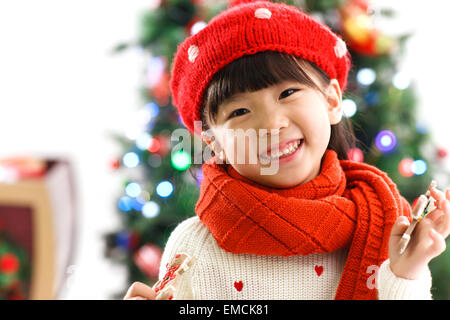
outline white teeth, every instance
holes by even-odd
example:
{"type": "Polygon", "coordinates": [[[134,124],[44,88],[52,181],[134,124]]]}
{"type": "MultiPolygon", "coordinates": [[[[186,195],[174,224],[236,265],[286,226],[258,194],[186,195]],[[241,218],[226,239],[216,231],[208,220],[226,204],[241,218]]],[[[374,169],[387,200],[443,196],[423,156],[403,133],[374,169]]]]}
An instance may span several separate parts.
{"type": "Polygon", "coordinates": [[[265,155],[261,155],[261,158],[266,159],[276,159],[284,155],[292,153],[296,150],[301,143],[301,140],[299,140],[295,142],[288,145],[283,151],[272,154],[269,156],[265,155]]]}

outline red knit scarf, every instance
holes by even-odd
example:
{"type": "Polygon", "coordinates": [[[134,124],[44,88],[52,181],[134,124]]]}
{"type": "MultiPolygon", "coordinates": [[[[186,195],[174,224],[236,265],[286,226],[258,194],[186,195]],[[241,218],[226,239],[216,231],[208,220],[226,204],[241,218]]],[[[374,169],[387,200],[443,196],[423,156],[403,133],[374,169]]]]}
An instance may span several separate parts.
{"type": "Polygon", "coordinates": [[[332,252],[342,248],[349,248],[349,253],[336,294],[335,299],[377,299],[377,289],[370,289],[366,280],[375,273],[369,266],[378,266],[388,258],[388,243],[392,227],[398,215],[411,216],[411,208],[408,202],[400,195],[396,186],[385,173],[371,165],[348,160],[339,160],[335,151],[326,150],[323,160],[320,174],[310,182],[286,189],[278,189],[260,185],[240,175],[231,165],[221,166],[215,163],[214,158],[209,159],[202,167],[204,176],[200,189],[200,196],[195,208],[196,213],[212,234],[221,248],[232,253],[240,253],[288,256],[332,252]]]}

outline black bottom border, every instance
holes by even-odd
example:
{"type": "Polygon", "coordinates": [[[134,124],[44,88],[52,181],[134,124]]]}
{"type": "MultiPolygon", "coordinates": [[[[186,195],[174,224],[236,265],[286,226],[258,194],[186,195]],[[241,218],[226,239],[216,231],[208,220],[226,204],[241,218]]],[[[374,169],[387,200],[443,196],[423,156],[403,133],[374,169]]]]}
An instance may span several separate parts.
{"type": "Polygon", "coordinates": [[[97,316],[102,318],[110,314],[115,317],[122,317],[127,320],[144,316],[152,319],[272,319],[285,315],[291,318],[315,318],[325,315],[361,318],[369,316],[384,316],[397,314],[402,317],[409,316],[418,316],[417,311],[422,307],[429,311],[438,312],[439,307],[448,310],[449,301],[338,301],[256,300],[225,301],[219,300],[197,301],[184,300],[170,301],[134,301],[112,300],[45,300],[40,301],[0,301],[0,310],[18,317],[26,313],[32,315],[40,317],[53,316],[60,318],[66,316],[77,317],[81,320],[87,317],[97,316]]]}

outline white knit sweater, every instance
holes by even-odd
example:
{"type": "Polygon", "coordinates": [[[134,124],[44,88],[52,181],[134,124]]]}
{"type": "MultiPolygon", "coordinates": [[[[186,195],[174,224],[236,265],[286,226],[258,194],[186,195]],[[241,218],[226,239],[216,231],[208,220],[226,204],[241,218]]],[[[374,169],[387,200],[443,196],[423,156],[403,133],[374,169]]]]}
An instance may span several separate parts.
{"type": "MultiPolygon", "coordinates": [[[[164,251],[160,268],[160,279],[166,274],[166,265],[176,254],[184,252],[197,259],[193,266],[179,279],[174,299],[227,300],[233,299],[264,300],[278,299],[303,300],[329,300],[334,298],[344,267],[348,253],[348,249],[344,249],[330,253],[321,253],[304,256],[299,255],[290,257],[274,256],[263,256],[247,254],[234,254],[227,252],[220,248],[211,233],[198,217],[194,216],[180,223],[171,234],[164,251]]],[[[397,277],[391,272],[388,259],[377,270],[373,270],[369,272],[378,287],[379,299],[431,299],[431,275],[428,268],[418,280],[409,280],[397,277]]]]}

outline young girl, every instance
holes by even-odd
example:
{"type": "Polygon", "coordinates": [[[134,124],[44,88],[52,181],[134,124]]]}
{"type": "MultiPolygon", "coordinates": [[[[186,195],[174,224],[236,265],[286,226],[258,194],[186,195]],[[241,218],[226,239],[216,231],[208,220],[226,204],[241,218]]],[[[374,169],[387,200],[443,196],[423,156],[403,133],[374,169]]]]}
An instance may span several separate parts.
{"type": "MultiPolygon", "coordinates": [[[[196,261],[177,279],[176,290],[171,298],[177,299],[431,299],[431,276],[427,263],[445,250],[445,239],[450,231],[450,188],[445,193],[433,188],[430,192],[437,201],[435,210],[419,223],[406,250],[401,256],[398,252],[399,239],[411,221],[411,208],[385,173],[370,165],[348,160],[347,153],[355,141],[349,119],[342,119],[342,93],[345,88],[351,61],[344,42],[329,29],[294,7],[266,1],[233,1],[229,8],[212,19],[204,29],[184,41],[178,48],[173,65],[171,85],[174,102],[191,133],[200,134],[195,128],[196,121],[201,121],[201,138],[217,154],[202,165],[203,177],[194,216],[179,224],[168,239],[161,263],[160,280],[170,280],[176,270],[168,263],[175,257],[183,256],[196,261]],[[239,143],[251,136],[242,133],[254,132],[259,140],[248,143],[239,143]],[[262,172],[274,163],[276,168],[266,175],[262,172]]],[[[141,283],[133,283],[124,299],[154,299],[156,294],[153,289],[141,283]]]]}

